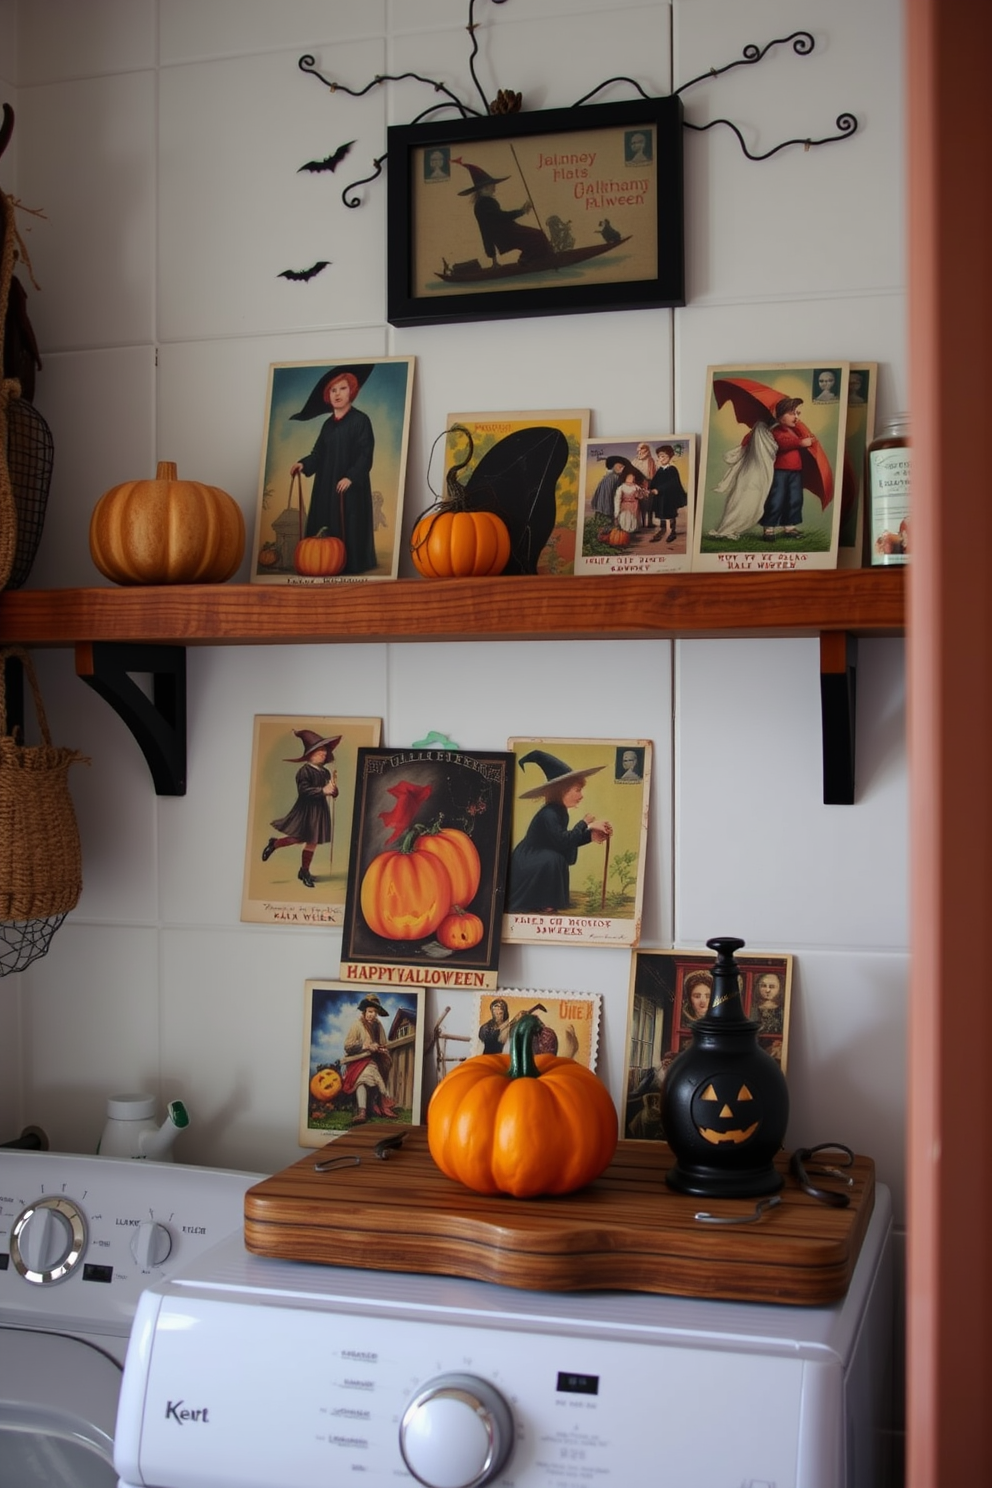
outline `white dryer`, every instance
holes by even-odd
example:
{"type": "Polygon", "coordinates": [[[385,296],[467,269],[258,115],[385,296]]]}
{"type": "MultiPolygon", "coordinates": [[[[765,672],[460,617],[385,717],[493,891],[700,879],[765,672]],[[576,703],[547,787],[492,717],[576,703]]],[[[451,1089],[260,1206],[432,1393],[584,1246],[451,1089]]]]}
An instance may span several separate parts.
{"type": "Polygon", "coordinates": [[[128,1335],[142,1289],[191,1264],[203,1251],[243,1225],[244,1192],[260,1175],[160,1163],[0,1148],[0,1488],[115,1488],[118,1478],[113,1466],[114,1430],[128,1335]]]}

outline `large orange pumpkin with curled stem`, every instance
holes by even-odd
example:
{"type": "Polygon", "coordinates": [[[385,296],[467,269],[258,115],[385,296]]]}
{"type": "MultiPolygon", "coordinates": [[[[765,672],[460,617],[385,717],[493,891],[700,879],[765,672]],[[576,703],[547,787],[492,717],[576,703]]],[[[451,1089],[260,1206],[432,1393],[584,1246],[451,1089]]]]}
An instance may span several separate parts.
{"type": "Polygon", "coordinates": [[[511,544],[508,529],[500,517],[488,511],[466,511],[442,507],[427,512],[418,520],[411,537],[410,550],[415,567],[426,578],[439,578],[498,575],[502,573],[510,557],[511,544]]]}
{"type": "Polygon", "coordinates": [[[482,1194],[506,1193],[518,1197],[566,1194],[587,1185],[605,1170],[617,1149],[618,1125],[616,1110],[606,1086],[585,1066],[573,1060],[547,1054],[534,1056],[531,1041],[539,1020],[530,1014],[521,1017],[510,1034],[509,1054],[480,1055],[462,1062],[443,1078],[432,1095],[427,1112],[428,1146],[435,1163],[447,1176],[482,1194]]]}

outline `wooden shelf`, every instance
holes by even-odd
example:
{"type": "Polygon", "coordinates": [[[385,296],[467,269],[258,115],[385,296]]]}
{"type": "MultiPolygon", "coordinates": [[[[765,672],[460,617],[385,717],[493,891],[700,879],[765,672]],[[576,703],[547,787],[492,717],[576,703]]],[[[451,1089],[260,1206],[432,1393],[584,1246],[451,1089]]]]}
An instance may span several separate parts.
{"type": "Polygon", "coordinates": [[[185,650],[189,645],[548,640],[819,636],[823,738],[823,799],[828,805],[854,802],[856,638],[903,633],[905,572],[896,568],[840,571],[566,577],[522,576],[464,580],[330,583],[323,585],[224,585],[25,590],[0,594],[0,644],[75,648],[76,673],[116,709],[143,750],[159,794],[183,795],[186,784],[185,650]],[[152,699],[133,679],[139,672],[153,675],[152,699]]]}
{"type": "Polygon", "coordinates": [[[141,642],[153,645],[271,644],[396,641],[664,638],[698,636],[795,636],[842,632],[858,636],[901,634],[904,620],[904,571],[894,568],[803,573],[686,574],[667,576],[623,575],[556,578],[529,576],[441,581],[405,579],[394,582],[332,583],[321,586],[220,585],[13,591],[0,595],[0,643],[52,647],[88,642],[141,642]]]}

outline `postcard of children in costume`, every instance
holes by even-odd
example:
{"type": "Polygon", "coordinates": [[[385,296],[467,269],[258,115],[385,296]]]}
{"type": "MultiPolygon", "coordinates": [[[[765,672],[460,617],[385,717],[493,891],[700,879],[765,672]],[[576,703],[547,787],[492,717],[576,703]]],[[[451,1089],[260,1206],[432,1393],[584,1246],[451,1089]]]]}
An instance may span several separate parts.
{"type": "Polygon", "coordinates": [[[601,999],[600,994],[516,989],[499,989],[495,994],[485,993],[478,998],[475,1022],[477,1032],[472,1053],[508,1053],[509,1035],[522,1017],[531,1013],[538,1021],[531,1040],[534,1053],[544,1053],[575,1059],[594,1072],[598,1058],[601,999]]]}
{"type": "Polygon", "coordinates": [[[367,990],[333,981],[313,980],[306,982],[299,1145],[317,1148],[354,1127],[385,1122],[418,1125],[421,1119],[424,1027],[422,991],[408,987],[401,989],[382,984],[367,990]]]}
{"type": "MultiPolygon", "coordinates": [[[[706,1014],[712,992],[714,959],[712,953],[678,950],[636,951],[632,957],[628,1010],[628,1070],[622,1132],[625,1137],[646,1140],[663,1140],[661,1100],[665,1077],[673,1061],[691,1043],[694,1024],[706,1014]]],[[[757,1024],[757,1041],[786,1071],[792,982],[792,954],[744,952],[735,955],[741,974],[744,1013],[757,1024]]]]}
{"type": "Polygon", "coordinates": [[[867,449],[874,437],[878,363],[852,363],[850,369],[841,515],[838,554],[838,568],[862,567],[865,511],[864,501],[867,449]]]}
{"type": "Polygon", "coordinates": [[[271,364],[250,579],[258,584],[309,585],[397,578],[414,370],[414,357],[388,357],[330,364],[314,362],[271,364]]]}
{"type": "Polygon", "coordinates": [[[463,752],[446,748],[397,750],[360,749],[342,942],[340,980],[369,989],[385,981],[396,985],[479,990],[496,987],[510,832],[513,757],[503,752],[463,752]]]}
{"type": "Polygon", "coordinates": [[[583,444],[581,474],[581,549],[575,560],[575,573],[651,573],[684,571],[691,567],[692,508],[695,485],[695,438],[688,435],[656,435],[633,438],[590,439],[583,444]]]}
{"type": "Polygon", "coordinates": [[[381,719],[284,715],[255,715],[254,725],[241,919],[252,923],[340,926],[343,920],[358,748],[380,743],[381,719]]]}
{"type": "Polygon", "coordinates": [[[708,368],[704,432],[693,544],[693,570],[724,572],[761,569],[809,570],[836,567],[842,503],[842,482],[849,383],[848,362],[760,365],[745,368],[721,366],[708,368]]]}
{"type": "Polygon", "coordinates": [[[640,933],[652,750],[650,741],[639,739],[598,739],[512,738],[507,742],[516,763],[513,808],[513,831],[503,935],[507,942],[540,943],[555,941],[593,945],[637,945],[640,933]]]}
{"type": "Polygon", "coordinates": [[[461,489],[466,510],[492,511],[506,523],[511,541],[511,555],[504,574],[572,574],[576,550],[581,448],[589,433],[590,410],[572,410],[483,413],[460,413],[448,415],[445,460],[448,500],[455,481],[461,489]]]}

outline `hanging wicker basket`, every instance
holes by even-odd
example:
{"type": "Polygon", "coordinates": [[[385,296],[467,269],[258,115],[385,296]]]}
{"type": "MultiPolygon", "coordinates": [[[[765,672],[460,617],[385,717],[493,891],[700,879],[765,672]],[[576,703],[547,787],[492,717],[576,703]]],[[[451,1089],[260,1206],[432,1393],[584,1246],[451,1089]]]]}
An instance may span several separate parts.
{"type": "Polygon", "coordinates": [[[0,976],[19,971],[47,952],[53,934],[78,901],[82,885],[80,838],[67,778],[69,766],[87,760],[78,750],[53,746],[31,656],[21,647],[0,648],[0,976]],[[17,658],[32,692],[42,743],[28,747],[7,726],[6,661],[17,658]]]}

